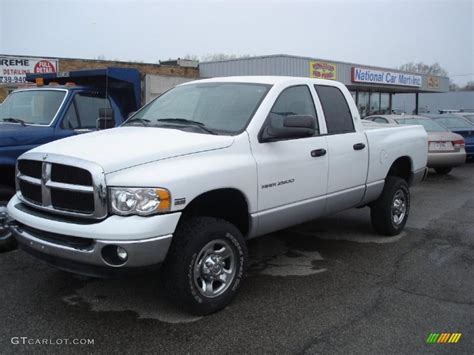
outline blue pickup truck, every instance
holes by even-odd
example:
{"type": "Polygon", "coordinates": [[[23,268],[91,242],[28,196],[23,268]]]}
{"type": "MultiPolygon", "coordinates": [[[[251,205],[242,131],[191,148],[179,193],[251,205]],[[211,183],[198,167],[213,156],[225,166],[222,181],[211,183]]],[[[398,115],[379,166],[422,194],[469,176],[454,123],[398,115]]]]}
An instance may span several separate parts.
{"type": "Polygon", "coordinates": [[[120,125],[129,115],[141,106],[141,79],[137,69],[108,67],[110,68],[43,74],[27,74],[26,81],[35,82],[37,86],[13,91],[0,106],[0,251],[6,251],[15,248],[16,244],[7,227],[8,217],[6,213],[6,204],[15,192],[15,166],[17,158],[23,153],[37,146],[62,138],[120,125]]]}

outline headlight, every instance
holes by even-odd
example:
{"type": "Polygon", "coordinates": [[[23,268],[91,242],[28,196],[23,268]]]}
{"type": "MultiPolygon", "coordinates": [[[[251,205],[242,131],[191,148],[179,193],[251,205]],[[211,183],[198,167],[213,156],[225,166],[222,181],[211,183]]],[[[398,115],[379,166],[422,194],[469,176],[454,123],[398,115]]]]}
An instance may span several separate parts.
{"type": "Polygon", "coordinates": [[[169,211],[171,198],[169,191],[161,188],[129,188],[113,187],[109,189],[109,195],[111,212],[120,215],[133,215],[133,214],[145,216],[169,211]]]}

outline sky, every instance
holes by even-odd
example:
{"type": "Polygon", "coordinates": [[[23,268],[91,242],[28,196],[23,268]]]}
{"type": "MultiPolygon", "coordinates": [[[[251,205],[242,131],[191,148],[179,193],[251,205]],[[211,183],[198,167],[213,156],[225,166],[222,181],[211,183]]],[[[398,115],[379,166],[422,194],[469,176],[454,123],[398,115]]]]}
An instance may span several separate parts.
{"type": "Polygon", "coordinates": [[[457,84],[463,85],[474,78],[474,0],[382,0],[270,1],[266,0],[242,1],[231,0],[223,1],[202,1],[96,0],[0,0],[0,54],[77,58],[99,58],[152,62],[193,55],[200,57],[215,53],[243,55],[289,54],[393,68],[409,62],[439,63],[457,84]]]}

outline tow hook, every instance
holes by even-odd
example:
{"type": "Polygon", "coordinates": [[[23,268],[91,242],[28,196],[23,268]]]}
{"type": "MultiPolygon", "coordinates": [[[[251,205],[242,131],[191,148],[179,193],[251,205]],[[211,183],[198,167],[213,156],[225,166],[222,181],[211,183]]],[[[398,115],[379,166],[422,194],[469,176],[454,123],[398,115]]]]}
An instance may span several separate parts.
{"type": "Polygon", "coordinates": [[[0,205],[0,252],[4,252],[16,249],[17,245],[12,228],[13,227],[18,227],[17,222],[11,218],[7,212],[6,207],[0,205]]]}
{"type": "Polygon", "coordinates": [[[8,215],[6,207],[1,206],[0,209],[0,232],[2,228],[7,229],[8,229],[12,226],[17,225],[15,221],[8,215]]]}

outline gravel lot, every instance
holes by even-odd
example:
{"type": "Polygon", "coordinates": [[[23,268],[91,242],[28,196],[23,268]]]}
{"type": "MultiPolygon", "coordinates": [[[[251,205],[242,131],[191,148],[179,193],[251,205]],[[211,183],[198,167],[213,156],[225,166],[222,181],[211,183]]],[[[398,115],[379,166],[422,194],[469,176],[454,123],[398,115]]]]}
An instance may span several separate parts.
{"type": "Polygon", "coordinates": [[[156,274],[116,280],[93,280],[70,275],[40,263],[20,250],[0,255],[1,319],[0,352],[93,352],[240,353],[405,353],[450,352],[472,354],[474,347],[474,164],[468,164],[445,176],[430,175],[424,183],[412,189],[412,208],[406,230],[401,236],[386,238],[376,236],[371,229],[368,208],[352,210],[251,241],[249,249],[253,262],[247,278],[238,296],[231,306],[216,314],[203,318],[194,317],[184,314],[165,301],[156,274]],[[459,332],[463,334],[458,344],[424,344],[430,332],[459,332]],[[74,339],[93,338],[94,345],[67,345],[25,344],[21,342],[59,342],[66,337],[70,343],[74,339]]]}

